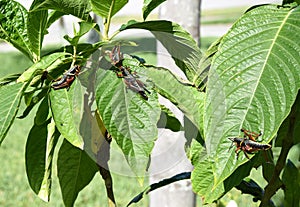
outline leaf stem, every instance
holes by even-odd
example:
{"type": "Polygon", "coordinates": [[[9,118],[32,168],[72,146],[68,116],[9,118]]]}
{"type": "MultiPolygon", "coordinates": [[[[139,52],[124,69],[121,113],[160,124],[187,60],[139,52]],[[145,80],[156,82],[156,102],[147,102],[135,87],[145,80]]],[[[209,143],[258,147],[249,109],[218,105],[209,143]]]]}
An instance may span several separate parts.
{"type": "Polygon", "coordinates": [[[105,26],[104,31],[105,29],[104,34],[104,39],[109,40],[110,38],[109,39],[109,34],[108,34],[109,32],[112,15],[112,11],[115,3],[115,0],[113,0],[110,7],[107,18],[105,19],[104,26],[105,26]]]}

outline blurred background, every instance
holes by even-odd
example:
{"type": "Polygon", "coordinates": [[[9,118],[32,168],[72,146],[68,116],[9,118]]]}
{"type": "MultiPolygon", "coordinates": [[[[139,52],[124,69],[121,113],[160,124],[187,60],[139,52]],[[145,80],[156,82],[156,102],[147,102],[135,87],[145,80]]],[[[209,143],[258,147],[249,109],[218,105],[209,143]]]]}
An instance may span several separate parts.
{"type": "MultiPolygon", "coordinates": [[[[54,163],[52,192],[50,203],[46,203],[39,199],[29,187],[25,170],[25,147],[27,135],[32,125],[33,118],[31,114],[23,120],[16,120],[0,148],[0,205],[5,207],[14,206],[26,207],[63,206],[63,204],[60,192],[54,163]]],[[[223,0],[202,0],[201,4],[200,29],[200,37],[198,41],[203,50],[207,49],[212,42],[216,40],[228,31],[233,23],[250,7],[254,5],[268,3],[281,3],[281,1],[271,0],[233,0],[229,1],[223,0]]],[[[110,161],[113,175],[115,194],[118,206],[124,206],[136,195],[145,189],[149,182],[149,178],[146,178],[143,186],[140,186],[135,178],[126,173],[127,169],[126,163],[114,142],[112,142],[112,149],[114,153],[110,161]]],[[[0,40],[0,60],[1,64],[0,73],[0,78],[8,74],[18,72],[22,72],[33,63],[10,45],[0,40]]],[[[134,51],[149,63],[155,65],[158,61],[155,52],[157,49],[157,43],[150,33],[139,30],[126,31],[126,32],[118,37],[133,40],[139,45],[134,51]]],[[[101,178],[98,173],[94,178],[92,183],[85,188],[79,195],[77,200],[74,206],[107,206],[105,187],[101,178]]],[[[76,19],[70,16],[66,16],[62,20],[58,21],[49,29],[49,33],[44,40],[44,53],[58,46],[67,44],[63,37],[66,33],[72,36],[74,23],[76,19]]],[[[111,30],[112,32],[118,29],[121,25],[131,19],[142,21],[142,12],[143,1],[137,0],[129,0],[128,4],[113,18],[111,30]]],[[[258,206],[252,200],[252,196],[241,196],[240,191],[234,190],[221,200],[219,206],[236,206],[236,202],[241,206],[258,206]]],[[[149,206],[149,196],[146,196],[143,200],[136,205],[131,206],[149,206]]],[[[159,18],[159,7],[149,16],[148,20],[159,18]]],[[[166,136],[181,137],[181,134],[171,134],[168,132],[160,132],[159,137],[166,136]]],[[[32,1],[17,0],[28,9],[32,1]]],[[[91,34],[86,37],[88,41],[93,41],[93,35],[91,34]]],[[[197,197],[197,202],[196,206],[201,206],[201,199],[197,197]]],[[[173,166],[177,166],[182,160],[173,163],[173,166]]],[[[185,168],[188,164],[187,161],[182,161],[185,168]]],[[[153,152],[158,154],[157,145],[153,152]]],[[[184,156],[183,147],[180,153],[184,156]]],[[[25,106],[21,106],[20,114],[25,106]]]]}

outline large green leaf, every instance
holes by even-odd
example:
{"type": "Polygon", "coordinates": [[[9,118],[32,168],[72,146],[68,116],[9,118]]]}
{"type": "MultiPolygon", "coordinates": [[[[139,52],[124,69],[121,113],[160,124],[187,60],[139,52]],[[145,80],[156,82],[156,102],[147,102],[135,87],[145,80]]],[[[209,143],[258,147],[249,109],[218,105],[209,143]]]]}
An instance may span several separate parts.
{"type": "Polygon", "coordinates": [[[166,0],[144,0],[143,6],[142,11],[143,9],[143,19],[145,20],[151,12],[153,10],[166,0]]]}
{"type": "Polygon", "coordinates": [[[96,14],[105,18],[110,18],[113,16],[121,9],[127,4],[128,0],[105,0],[101,1],[95,0],[90,0],[92,7],[93,12],[97,13],[96,14]]]}
{"type": "Polygon", "coordinates": [[[79,129],[77,124],[76,123],[76,118],[74,114],[74,104],[73,99],[75,99],[76,95],[74,92],[74,89],[75,83],[73,83],[69,91],[67,89],[53,90],[49,93],[52,114],[55,122],[56,126],[63,137],[67,139],[73,145],[82,149],[83,147],[83,140],[80,134],[79,133],[79,129]]]}
{"type": "Polygon", "coordinates": [[[28,13],[26,9],[19,3],[12,0],[1,0],[0,9],[0,39],[3,39],[10,43],[16,48],[26,55],[32,60],[33,60],[33,55],[30,48],[30,45],[27,33],[27,23],[28,13]]]}
{"type": "Polygon", "coordinates": [[[161,68],[148,67],[144,69],[147,75],[155,85],[156,90],[163,96],[170,100],[174,104],[185,114],[200,131],[203,131],[203,110],[204,104],[205,94],[199,91],[194,87],[183,82],[182,82],[167,69],[161,68]]]}
{"type": "Polygon", "coordinates": [[[33,3],[33,8],[32,6],[31,11],[47,10],[50,9],[62,12],[66,14],[70,14],[82,19],[87,20],[89,19],[89,13],[91,9],[89,2],[90,1],[84,0],[35,0],[33,3]]]}
{"type": "Polygon", "coordinates": [[[26,158],[26,170],[30,186],[37,195],[43,200],[48,202],[50,198],[51,186],[52,163],[54,150],[59,136],[60,136],[59,132],[55,128],[55,124],[49,120],[48,122],[45,122],[41,125],[34,125],[31,130],[27,139],[25,156],[26,158]]]}
{"type": "Polygon", "coordinates": [[[172,57],[175,61],[176,65],[185,73],[188,79],[192,82],[197,82],[193,79],[195,79],[196,74],[200,74],[202,69],[199,65],[202,55],[200,50],[196,42],[189,33],[185,30],[179,25],[173,22],[161,20],[138,22],[131,20],[126,24],[122,25],[119,30],[121,31],[129,29],[144,29],[152,32],[155,37],[159,40],[168,51],[172,57]]]}
{"type": "MultiPolygon", "coordinates": [[[[248,161],[242,154],[237,160],[233,148],[228,154],[228,149],[232,143],[227,138],[240,135],[240,129],[244,128],[251,131],[257,131],[262,130],[263,134],[262,138],[265,142],[269,142],[276,134],[281,124],[288,114],[295,99],[300,86],[300,61],[298,57],[300,52],[300,21],[298,17],[300,13],[299,8],[281,7],[274,5],[265,5],[253,9],[245,14],[236,22],[228,33],[223,38],[216,54],[213,60],[208,80],[204,127],[204,132],[207,151],[208,155],[213,161],[210,168],[213,169],[214,182],[214,186],[216,186],[226,179],[239,166],[248,161]]],[[[204,169],[197,174],[207,174],[206,170],[204,169]]],[[[204,189],[209,186],[202,186],[204,189]]]]}
{"type": "Polygon", "coordinates": [[[76,147],[71,144],[65,139],[58,153],[57,170],[60,185],[62,193],[63,200],[66,207],[72,207],[79,193],[84,187],[88,185],[93,178],[98,169],[95,162],[86,154],[86,152],[76,147]]]}
{"type": "MultiPolygon", "coordinates": [[[[39,11],[33,12],[35,11],[30,11],[28,12],[27,31],[28,36],[31,46],[30,45],[31,50],[34,54],[34,62],[38,61],[40,58],[42,45],[47,26],[48,12],[47,10],[41,10],[43,11],[39,11]]],[[[35,7],[32,3],[31,8],[35,7]]]]}
{"type": "Polygon", "coordinates": [[[0,144],[1,144],[5,137],[9,129],[13,122],[18,111],[23,92],[26,87],[26,84],[20,83],[16,84],[5,85],[0,87],[0,98],[1,96],[0,103],[0,144]]]}
{"type": "Polygon", "coordinates": [[[98,84],[96,92],[96,101],[99,112],[108,131],[116,141],[126,158],[131,168],[141,181],[146,169],[149,159],[150,154],[154,145],[154,141],[157,139],[158,133],[156,125],[160,116],[160,109],[157,98],[157,94],[152,90],[147,101],[142,98],[139,94],[127,89],[122,79],[117,77],[115,73],[111,71],[103,72],[97,77],[101,82],[98,84]]]}

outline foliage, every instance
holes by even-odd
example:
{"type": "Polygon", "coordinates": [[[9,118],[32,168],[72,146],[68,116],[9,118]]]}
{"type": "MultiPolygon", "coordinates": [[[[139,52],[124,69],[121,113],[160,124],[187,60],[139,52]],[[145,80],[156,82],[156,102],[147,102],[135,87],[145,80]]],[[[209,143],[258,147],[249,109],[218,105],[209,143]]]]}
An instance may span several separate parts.
{"type": "Polygon", "coordinates": [[[300,64],[299,60],[300,8],[296,3],[281,5],[265,5],[255,6],[246,11],[223,37],[219,39],[203,54],[189,33],[176,23],[163,20],[146,20],[149,13],[164,1],[145,0],[143,10],[144,22],[132,20],[124,24],[110,36],[111,19],[129,1],[34,0],[28,12],[20,3],[9,0],[0,0],[0,38],[10,43],[19,50],[32,61],[32,65],[22,74],[14,74],[0,80],[1,105],[0,110],[0,144],[4,140],[18,113],[20,104],[23,98],[27,107],[18,118],[24,118],[37,106],[34,122],[27,138],[26,151],[26,170],[30,187],[42,200],[49,201],[51,188],[53,153],[58,149],[57,170],[63,199],[65,206],[73,206],[79,192],[90,182],[98,170],[105,182],[109,205],[114,207],[115,201],[108,163],[110,150],[109,143],[114,140],[121,150],[128,164],[141,184],[149,163],[149,158],[158,134],[158,127],[179,131],[181,126],[174,115],[158,102],[159,95],[165,97],[183,112],[186,120],[184,128],[187,140],[192,136],[191,145],[187,153],[194,167],[191,178],[194,191],[203,198],[203,203],[211,203],[217,201],[234,187],[254,196],[255,200],[261,200],[261,206],[275,205],[271,199],[278,189],[283,188],[285,193],[284,204],[295,205],[299,200],[296,193],[289,193],[300,187],[290,177],[299,180],[298,159],[287,159],[290,149],[299,142],[299,112],[300,64]],[[157,40],[161,42],[186,77],[180,78],[169,69],[146,64],[143,59],[133,55],[122,54],[117,50],[124,45],[135,45],[133,43],[116,39],[116,35],[130,29],[141,29],[150,31],[157,40]],[[69,44],[43,55],[42,50],[43,40],[48,28],[58,19],[65,15],[72,15],[79,18],[78,27],[73,36],[64,36],[69,44]],[[239,137],[241,128],[263,133],[257,142],[270,143],[281,151],[279,155],[267,150],[267,162],[260,152],[250,155],[250,159],[241,153],[237,156],[231,147],[230,137],[239,137]],[[262,167],[262,174],[268,183],[264,189],[251,179],[246,179],[252,169],[262,167]],[[100,41],[92,44],[82,42],[82,37],[93,29],[99,34],[100,41]],[[90,15],[90,10],[104,19],[103,26],[98,24],[90,15]],[[78,64],[82,70],[78,77],[74,69],[78,64]],[[53,83],[66,85],[56,90],[52,87],[53,83]],[[195,134],[191,135],[190,129],[195,130],[195,134]],[[62,145],[56,144],[62,139],[62,145]],[[161,125],[163,116],[165,124],[161,125]]]}

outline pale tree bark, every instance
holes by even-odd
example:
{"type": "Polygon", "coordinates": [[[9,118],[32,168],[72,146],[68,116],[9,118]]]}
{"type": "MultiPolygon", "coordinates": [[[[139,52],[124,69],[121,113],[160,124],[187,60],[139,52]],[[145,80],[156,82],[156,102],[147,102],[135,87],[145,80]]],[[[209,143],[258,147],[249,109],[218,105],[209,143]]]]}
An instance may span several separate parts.
{"type": "MultiPolygon", "coordinates": [[[[150,172],[150,183],[154,183],[182,172],[190,171],[192,170],[192,166],[186,156],[184,148],[186,141],[184,137],[184,133],[174,133],[167,130],[160,130],[158,139],[155,144],[151,159],[150,172]]],[[[179,24],[190,33],[197,42],[199,41],[200,33],[200,12],[201,0],[188,0],[184,1],[176,0],[169,0],[161,4],[159,14],[160,19],[173,21],[179,24]]],[[[194,193],[193,194],[190,180],[184,180],[164,187],[150,193],[150,207],[183,207],[192,207],[196,206],[196,201],[194,193]]],[[[158,66],[166,67],[179,75],[183,75],[174,63],[163,46],[159,43],[157,44],[158,62],[158,66]]],[[[163,104],[171,108],[176,115],[182,122],[182,113],[165,100],[162,100],[163,104]]]]}

